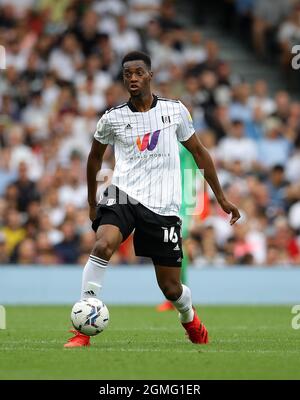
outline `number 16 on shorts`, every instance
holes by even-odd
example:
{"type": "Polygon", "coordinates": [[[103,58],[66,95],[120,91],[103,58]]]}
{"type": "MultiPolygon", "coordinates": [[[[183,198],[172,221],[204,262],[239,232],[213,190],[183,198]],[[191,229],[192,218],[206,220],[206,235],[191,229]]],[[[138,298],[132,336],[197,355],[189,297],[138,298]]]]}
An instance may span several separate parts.
{"type": "Polygon", "coordinates": [[[170,241],[173,243],[177,243],[178,241],[178,236],[176,232],[175,231],[175,227],[173,226],[169,228],[166,227],[162,227],[162,228],[164,231],[164,242],[166,243],[170,241]]]}

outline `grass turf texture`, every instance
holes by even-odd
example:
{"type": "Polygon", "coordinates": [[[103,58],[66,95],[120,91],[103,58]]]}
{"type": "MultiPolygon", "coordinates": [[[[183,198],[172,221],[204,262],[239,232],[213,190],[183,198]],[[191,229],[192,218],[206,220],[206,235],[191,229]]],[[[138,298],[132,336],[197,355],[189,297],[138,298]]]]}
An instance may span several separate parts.
{"type": "Polygon", "coordinates": [[[136,307],[130,306],[110,307],[110,324],[106,331],[93,338],[91,348],[64,349],[63,345],[70,335],[67,331],[70,311],[71,307],[59,306],[49,306],[7,307],[7,329],[0,332],[0,379],[156,379],[300,379],[300,330],[293,330],[291,326],[291,307],[286,306],[258,307],[242,306],[206,306],[197,308],[209,331],[211,343],[207,345],[194,345],[187,340],[174,312],[157,313],[153,307],[136,307]]]}

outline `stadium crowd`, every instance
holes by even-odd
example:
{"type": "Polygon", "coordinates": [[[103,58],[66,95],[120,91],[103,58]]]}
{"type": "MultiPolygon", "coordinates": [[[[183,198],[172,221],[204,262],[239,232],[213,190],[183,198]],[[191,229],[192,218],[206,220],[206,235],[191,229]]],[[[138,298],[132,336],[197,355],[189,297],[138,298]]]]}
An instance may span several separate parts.
{"type": "MultiPolygon", "coordinates": [[[[178,14],[176,4],[171,0],[104,0],[100,1],[48,0],[0,0],[0,44],[6,48],[6,69],[0,71],[0,264],[40,265],[67,264],[85,264],[94,242],[94,236],[88,216],[85,166],[97,121],[105,110],[128,100],[122,84],[120,62],[126,52],[139,49],[148,52],[152,58],[154,74],[154,92],[164,97],[180,99],[191,111],[197,133],[215,161],[220,180],[229,199],[239,207],[242,215],[241,221],[232,227],[216,202],[210,190],[204,196],[204,209],[194,215],[186,248],[194,266],[259,265],[300,265],[300,102],[292,99],[287,91],[279,91],[273,98],[269,95],[267,83],[261,79],[252,85],[244,81],[242,76],[232,72],[229,63],[220,58],[218,43],[202,36],[200,29],[187,27],[178,14]]],[[[135,257],[130,237],[112,258],[111,263],[135,264],[148,261],[135,257]]],[[[108,148],[105,154],[99,194],[109,180],[114,164],[113,148],[108,148]]]]}
{"type": "MultiPolygon", "coordinates": [[[[223,24],[224,28],[231,30],[236,28],[243,41],[249,45],[260,59],[269,62],[273,64],[278,62],[284,75],[290,79],[293,72],[291,65],[291,61],[295,54],[292,51],[293,46],[300,44],[300,4],[299,0],[237,0],[229,1],[223,0],[224,12],[222,16],[223,24]]],[[[299,80],[295,79],[291,82],[299,87],[299,80]]]]}

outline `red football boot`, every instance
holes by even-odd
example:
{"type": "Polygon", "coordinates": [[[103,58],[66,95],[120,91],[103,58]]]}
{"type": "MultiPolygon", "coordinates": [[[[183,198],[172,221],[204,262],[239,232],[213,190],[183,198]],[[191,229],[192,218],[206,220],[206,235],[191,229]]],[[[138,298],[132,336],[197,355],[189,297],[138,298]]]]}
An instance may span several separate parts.
{"type": "Polygon", "coordinates": [[[205,326],[200,320],[197,314],[195,308],[194,310],[194,317],[192,321],[187,323],[182,323],[182,324],[185,329],[190,341],[196,344],[207,344],[208,342],[208,332],[205,326]]]}
{"type": "Polygon", "coordinates": [[[90,346],[90,337],[79,332],[75,330],[70,330],[70,332],[74,333],[74,336],[71,338],[67,340],[69,341],[65,344],[64,345],[65,348],[78,347],[90,346]]]}
{"type": "Polygon", "coordinates": [[[166,301],[156,307],[156,310],[160,312],[168,311],[176,309],[175,308],[172,303],[171,301],[167,300],[166,301]]]}

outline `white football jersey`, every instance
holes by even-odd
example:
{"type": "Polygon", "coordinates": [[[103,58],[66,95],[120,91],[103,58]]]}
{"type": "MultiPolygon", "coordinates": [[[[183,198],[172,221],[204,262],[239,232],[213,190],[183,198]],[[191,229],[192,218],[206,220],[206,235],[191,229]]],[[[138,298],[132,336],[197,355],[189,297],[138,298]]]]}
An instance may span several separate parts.
{"type": "Polygon", "coordinates": [[[138,112],[130,101],[107,111],[98,122],[94,138],[104,144],[110,144],[114,146],[115,158],[115,167],[111,183],[118,187],[130,196],[154,212],[161,215],[174,215],[178,216],[181,204],[181,177],[178,141],[185,142],[195,133],[191,116],[187,109],[180,101],[166,99],[155,96],[149,112],[138,112]]]}

